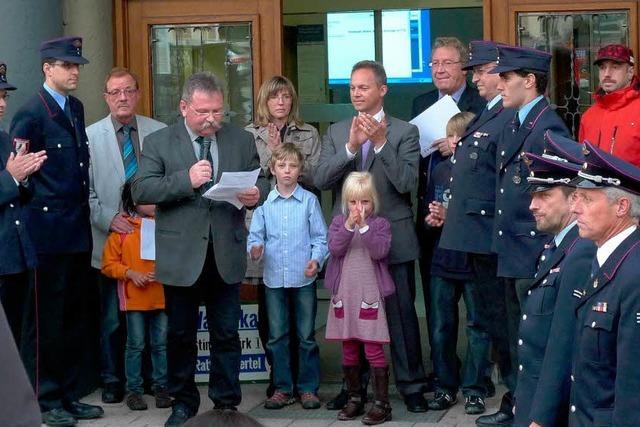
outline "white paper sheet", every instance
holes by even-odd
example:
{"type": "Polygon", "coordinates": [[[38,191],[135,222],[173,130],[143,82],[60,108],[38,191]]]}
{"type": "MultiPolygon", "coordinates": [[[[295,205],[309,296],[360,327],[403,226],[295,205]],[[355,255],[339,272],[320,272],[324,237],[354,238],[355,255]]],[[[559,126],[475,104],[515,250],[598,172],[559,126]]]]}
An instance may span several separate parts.
{"type": "Polygon", "coordinates": [[[141,251],[140,255],[141,259],[146,260],[151,260],[155,261],[156,254],[155,253],[155,220],[148,218],[142,218],[141,229],[141,251]]]}
{"type": "Polygon", "coordinates": [[[422,157],[426,157],[438,148],[432,145],[435,140],[446,137],[446,127],[447,123],[451,117],[460,112],[459,108],[451,96],[445,95],[439,100],[416,117],[409,122],[418,127],[420,138],[420,150],[422,157]]]}
{"type": "Polygon", "coordinates": [[[243,206],[236,195],[241,192],[255,185],[260,171],[259,167],[258,169],[247,172],[223,172],[218,183],[213,186],[203,194],[203,197],[217,201],[224,201],[230,203],[240,210],[243,206]]]}

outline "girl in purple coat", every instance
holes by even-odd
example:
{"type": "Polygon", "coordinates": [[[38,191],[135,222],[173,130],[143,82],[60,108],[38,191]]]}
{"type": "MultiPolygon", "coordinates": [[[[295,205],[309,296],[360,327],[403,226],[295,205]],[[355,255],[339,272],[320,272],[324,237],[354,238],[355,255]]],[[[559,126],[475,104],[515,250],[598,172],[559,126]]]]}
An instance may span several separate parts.
{"type": "Polygon", "coordinates": [[[338,413],[338,420],[350,420],[364,413],[364,403],[360,396],[359,355],[361,346],[372,369],[375,402],[362,420],[367,425],[380,424],[391,419],[391,409],[388,396],[388,366],[382,345],[389,343],[389,334],[383,299],[396,291],[387,267],[387,258],[391,242],[390,223],[385,219],[375,215],[378,199],[371,174],[364,172],[353,172],[345,180],[342,191],[342,214],[334,218],[328,232],[330,256],[325,277],[325,286],[332,291],[331,305],[328,316],[326,332],[326,339],[343,341],[343,370],[349,396],[348,404],[338,413]]]}

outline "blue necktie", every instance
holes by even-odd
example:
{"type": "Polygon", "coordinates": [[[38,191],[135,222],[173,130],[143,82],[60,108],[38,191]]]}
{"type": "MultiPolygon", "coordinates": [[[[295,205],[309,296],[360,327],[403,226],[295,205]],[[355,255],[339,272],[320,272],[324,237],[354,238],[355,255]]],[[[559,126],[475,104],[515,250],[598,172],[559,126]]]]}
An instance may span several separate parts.
{"type": "Polygon", "coordinates": [[[74,124],[73,119],[70,107],[70,102],[68,98],[66,98],[65,101],[64,110],[65,114],[70,121],[73,126],[74,124]]]}
{"type": "Polygon", "coordinates": [[[592,264],[591,271],[591,278],[593,278],[596,276],[600,269],[600,266],[597,257],[594,257],[592,264]]]}
{"type": "Polygon", "coordinates": [[[124,136],[123,147],[123,154],[125,177],[126,181],[130,180],[130,178],[134,176],[138,168],[137,160],[135,152],[131,135],[131,127],[127,125],[122,127],[122,131],[124,136]]]}
{"type": "Polygon", "coordinates": [[[365,167],[367,159],[371,144],[371,140],[366,140],[361,147],[361,155],[362,153],[361,160],[361,170],[365,170],[365,167]]]}

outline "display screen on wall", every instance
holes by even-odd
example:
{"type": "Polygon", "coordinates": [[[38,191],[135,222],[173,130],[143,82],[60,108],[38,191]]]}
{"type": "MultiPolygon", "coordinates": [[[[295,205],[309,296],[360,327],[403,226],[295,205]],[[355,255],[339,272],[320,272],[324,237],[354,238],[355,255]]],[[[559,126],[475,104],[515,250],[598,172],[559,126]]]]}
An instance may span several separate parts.
{"type": "Polygon", "coordinates": [[[430,14],[428,9],[420,10],[383,10],[381,22],[382,26],[382,48],[383,62],[387,75],[389,83],[427,83],[432,82],[431,70],[429,66],[431,51],[430,14]]]}
{"type": "Polygon", "coordinates": [[[327,42],[328,78],[329,84],[349,84],[352,65],[361,60],[375,60],[374,11],[360,11],[359,12],[327,13],[327,42]]]}

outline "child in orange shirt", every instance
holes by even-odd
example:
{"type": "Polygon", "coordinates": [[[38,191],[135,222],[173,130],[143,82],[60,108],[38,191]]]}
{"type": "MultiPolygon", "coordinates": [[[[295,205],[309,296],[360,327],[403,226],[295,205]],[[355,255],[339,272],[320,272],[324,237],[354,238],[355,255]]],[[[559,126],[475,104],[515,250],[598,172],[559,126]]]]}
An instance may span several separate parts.
{"type": "Polygon", "coordinates": [[[155,261],[141,258],[142,219],[153,219],[155,212],[155,205],[135,205],[131,196],[130,182],[125,182],[122,192],[122,210],[128,215],[127,219],[135,229],[130,234],[111,232],[105,244],[103,255],[102,273],[107,276],[118,280],[118,293],[120,309],[126,312],[127,330],[127,339],[125,353],[125,369],[128,393],[125,404],[132,410],[146,410],[148,406],[143,397],[143,381],[141,373],[142,352],[145,346],[145,337],[148,333],[151,347],[152,376],[156,407],[161,408],[171,407],[171,399],[166,391],[167,377],[166,343],[167,317],[164,311],[165,305],[163,285],[154,280],[155,261]]]}

